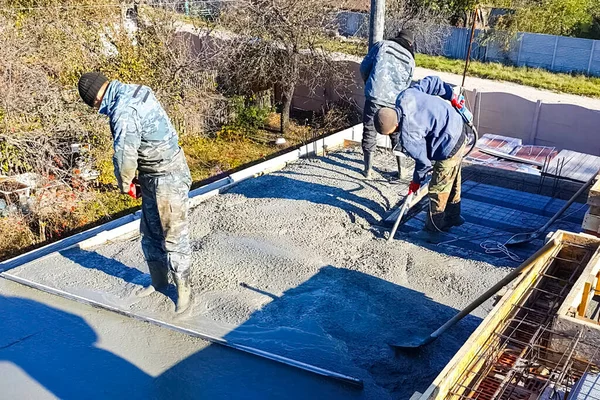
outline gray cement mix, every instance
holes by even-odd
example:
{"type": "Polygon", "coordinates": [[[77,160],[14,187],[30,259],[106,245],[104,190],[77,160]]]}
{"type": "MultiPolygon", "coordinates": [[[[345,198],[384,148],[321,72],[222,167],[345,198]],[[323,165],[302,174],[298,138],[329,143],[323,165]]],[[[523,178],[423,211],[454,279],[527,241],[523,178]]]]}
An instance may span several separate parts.
{"type": "MultiPolygon", "coordinates": [[[[436,252],[404,240],[387,243],[383,237],[381,223],[385,215],[407,191],[406,184],[391,184],[387,179],[395,169],[395,160],[387,153],[380,152],[376,159],[377,178],[368,181],[361,178],[362,156],[360,150],[348,149],[313,160],[302,160],[281,171],[243,182],[222,195],[203,203],[190,213],[193,254],[192,277],[194,296],[192,309],[180,316],[174,316],[174,288],[140,299],[134,295],[149,279],[138,240],[110,243],[87,251],[76,249],[66,250],[14,269],[12,274],[145,315],[212,333],[234,342],[248,345],[363,379],[365,390],[333,398],[407,399],[416,391],[424,390],[454,354],[491,308],[489,301],[438,340],[420,352],[395,354],[388,344],[406,336],[431,332],[506,274],[508,263],[494,257],[492,266],[481,254],[436,252]]],[[[306,398],[299,392],[266,398],[306,398]]],[[[276,382],[265,381],[264,392],[269,394],[276,382]]]]}

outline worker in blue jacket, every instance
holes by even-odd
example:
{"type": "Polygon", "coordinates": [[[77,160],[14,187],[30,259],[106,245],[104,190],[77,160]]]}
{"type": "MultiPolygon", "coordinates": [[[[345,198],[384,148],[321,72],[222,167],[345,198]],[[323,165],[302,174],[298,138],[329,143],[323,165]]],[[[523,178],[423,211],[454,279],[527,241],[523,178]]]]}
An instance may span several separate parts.
{"type": "Polygon", "coordinates": [[[191,177],[184,154],[178,143],[178,135],[161,105],[150,88],[140,85],[124,84],[116,80],[110,81],[100,73],[85,73],[79,80],[78,87],[80,95],[86,104],[99,109],[99,113],[108,116],[114,142],[114,152],[113,161],[115,174],[120,191],[136,198],[142,197],[142,214],[140,225],[143,252],[149,268],[152,284],[137,294],[143,297],[167,286],[169,270],[177,287],[178,297],[175,311],[182,312],[190,305],[191,291],[189,272],[191,260],[191,251],[188,232],[188,195],[191,184],[191,177]]]}
{"type": "Polygon", "coordinates": [[[377,131],[383,135],[398,134],[403,151],[415,160],[415,168],[412,181],[409,186],[409,194],[416,192],[430,174],[429,192],[430,206],[429,217],[426,221],[423,230],[412,236],[435,243],[439,238],[439,233],[452,227],[461,225],[465,222],[461,215],[461,163],[466,143],[466,126],[461,115],[454,109],[458,99],[449,84],[443,82],[439,77],[429,76],[403,92],[397,98],[395,108],[383,108],[376,114],[374,124],[377,131]]]}
{"type": "MultiPolygon", "coordinates": [[[[373,158],[377,141],[377,133],[374,127],[373,118],[377,111],[383,107],[394,107],[397,96],[411,84],[415,67],[414,52],[414,34],[409,30],[401,30],[395,38],[375,43],[360,65],[360,72],[365,85],[365,103],[363,113],[363,133],[362,146],[364,158],[364,170],[363,174],[366,178],[370,178],[372,174],[373,158]]],[[[397,135],[391,135],[393,148],[397,143],[397,135]]],[[[400,169],[400,162],[398,158],[398,166],[400,169]]]]}

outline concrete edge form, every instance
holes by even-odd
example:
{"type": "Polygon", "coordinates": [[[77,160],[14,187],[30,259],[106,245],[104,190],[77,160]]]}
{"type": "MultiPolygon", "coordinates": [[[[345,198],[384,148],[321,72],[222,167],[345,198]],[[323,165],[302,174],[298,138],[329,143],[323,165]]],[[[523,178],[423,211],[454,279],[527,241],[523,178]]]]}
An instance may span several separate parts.
{"type": "Polygon", "coordinates": [[[309,372],[339,381],[359,388],[363,388],[363,380],[325,369],[265,351],[251,347],[230,342],[224,339],[205,334],[196,330],[182,327],[163,321],[148,316],[144,316],[114,307],[108,304],[101,303],[93,300],[44,285],[36,283],[30,280],[15,276],[7,272],[1,272],[0,276],[6,279],[41,291],[55,295],[84,304],[109,311],[141,321],[150,323],[160,327],[166,328],[214,343],[261,357],[309,372]]]}
{"type": "MultiPolygon", "coordinates": [[[[320,154],[336,147],[343,146],[346,141],[360,142],[362,135],[362,123],[354,126],[296,147],[281,155],[233,173],[221,179],[190,191],[190,208],[196,207],[204,201],[245,180],[284,168],[289,163],[312,154],[320,154]]],[[[129,238],[135,236],[139,230],[139,222],[141,210],[131,214],[98,226],[7,260],[0,262],[0,273],[4,272],[53,253],[72,247],[86,249],[103,244],[111,240],[129,238]]]]}

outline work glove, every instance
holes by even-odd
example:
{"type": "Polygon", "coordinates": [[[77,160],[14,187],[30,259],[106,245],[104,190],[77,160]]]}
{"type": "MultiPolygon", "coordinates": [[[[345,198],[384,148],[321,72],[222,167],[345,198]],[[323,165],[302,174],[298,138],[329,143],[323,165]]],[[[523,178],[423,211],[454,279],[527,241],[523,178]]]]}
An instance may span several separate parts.
{"type": "Polygon", "coordinates": [[[420,186],[420,184],[416,182],[412,181],[411,181],[409,185],[409,188],[408,195],[410,195],[417,192],[419,190],[420,186]]]}
{"type": "Polygon", "coordinates": [[[141,191],[141,187],[137,178],[134,178],[132,182],[130,184],[130,188],[128,194],[128,195],[134,199],[139,199],[142,195],[141,191]]]}
{"type": "Polygon", "coordinates": [[[465,103],[465,99],[463,95],[458,95],[455,93],[453,93],[451,101],[452,106],[459,110],[460,110],[464,107],[465,103]]]}

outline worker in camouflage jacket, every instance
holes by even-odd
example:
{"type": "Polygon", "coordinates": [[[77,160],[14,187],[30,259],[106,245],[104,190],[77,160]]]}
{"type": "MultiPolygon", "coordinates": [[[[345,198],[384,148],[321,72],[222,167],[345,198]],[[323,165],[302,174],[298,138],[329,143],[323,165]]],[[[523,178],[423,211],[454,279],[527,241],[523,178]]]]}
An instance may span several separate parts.
{"type": "MultiPolygon", "coordinates": [[[[401,30],[395,38],[378,42],[372,47],[360,66],[360,72],[365,85],[365,103],[363,113],[363,133],[362,146],[364,158],[364,176],[369,179],[372,175],[373,159],[377,141],[377,134],[373,124],[373,118],[377,111],[383,107],[394,107],[396,99],[401,92],[408,88],[411,83],[415,67],[414,52],[414,34],[408,30],[401,30]]],[[[391,135],[392,147],[397,145],[398,135],[391,135]]],[[[400,170],[400,159],[398,158],[398,167],[400,170]]]]}
{"type": "Polygon", "coordinates": [[[172,274],[178,293],[176,312],[183,312],[190,304],[191,291],[189,273],[191,252],[188,234],[188,194],[191,183],[191,177],[184,154],[178,143],[178,136],[166,113],[150,88],[140,85],[124,84],[115,80],[110,82],[101,73],[87,73],[81,76],[78,86],[80,95],[86,104],[99,109],[99,113],[108,116],[114,142],[114,171],[121,191],[135,198],[142,197],[142,215],[140,225],[143,252],[151,275],[151,285],[137,294],[147,296],[168,285],[168,271],[172,274]]]}
{"type": "Polygon", "coordinates": [[[461,164],[467,140],[467,131],[463,118],[455,108],[459,99],[453,91],[451,86],[435,76],[428,76],[399,95],[394,108],[383,108],[376,114],[374,124],[377,131],[382,134],[389,135],[393,133],[398,135],[403,151],[415,160],[415,168],[408,194],[415,193],[431,174],[428,191],[430,203],[429,217],[425,222],[423,230],[411,235],[415,238],[432,242],[438,241],[440,233],[453,227],[462,225],[465,221],[461,216],[461,164]]]}

